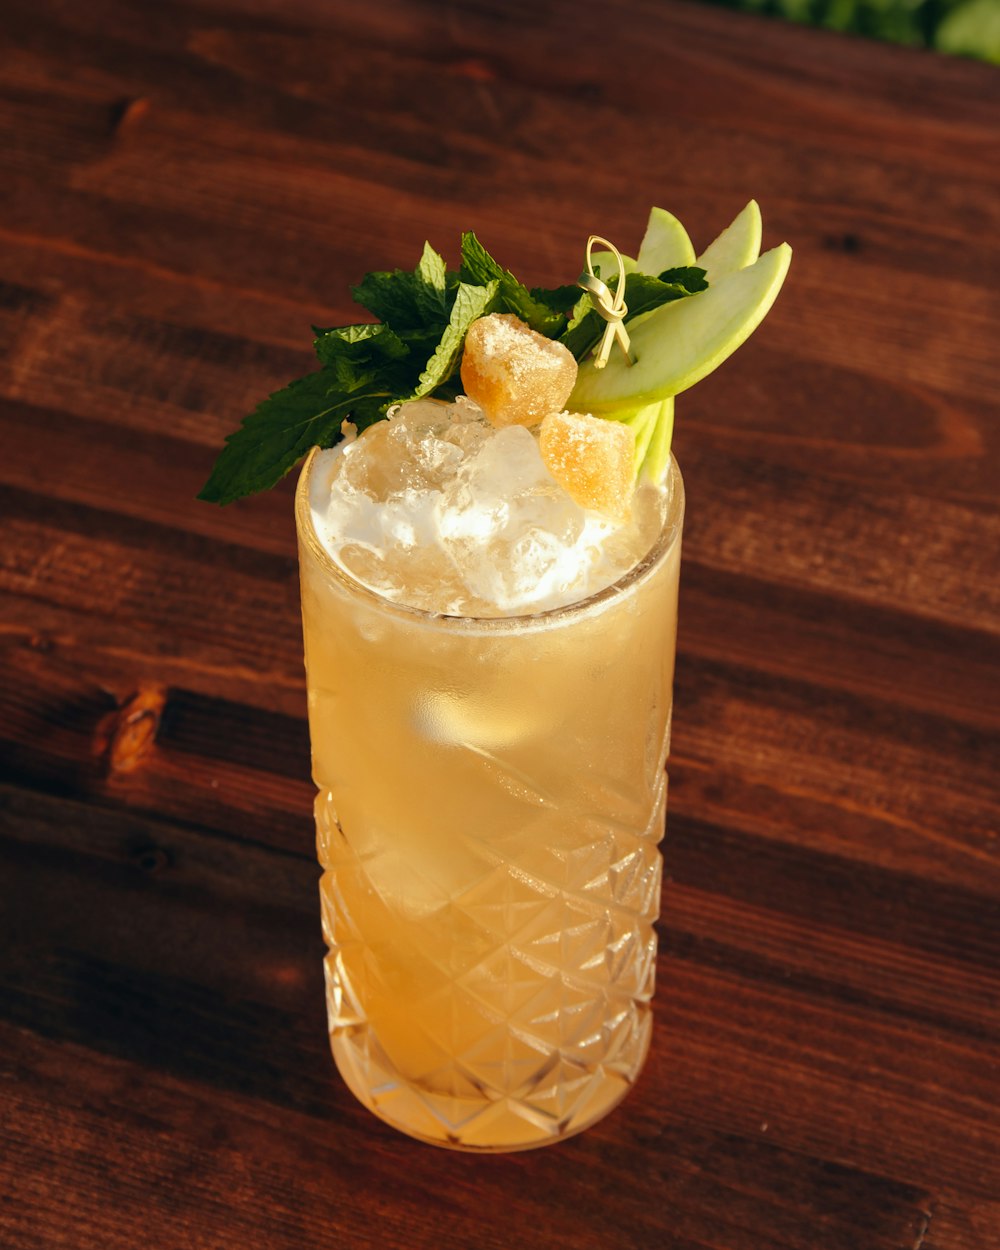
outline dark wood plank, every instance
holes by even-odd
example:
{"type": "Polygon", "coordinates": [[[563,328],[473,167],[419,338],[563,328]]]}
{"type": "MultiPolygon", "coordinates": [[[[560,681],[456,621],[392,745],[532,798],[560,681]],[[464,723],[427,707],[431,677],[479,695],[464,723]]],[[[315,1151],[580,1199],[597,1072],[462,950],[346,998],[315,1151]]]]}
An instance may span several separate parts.
{"type": "Polygon", "coordinates": [[[995,1202],[986,1202],[969,1206],[947,1196],[934,1205],[927,1231],[921,1250],[962,1250],[969,1246],[983,1246],[993,1250],[1000,1242],[997,1231],[1000,1227],[1000,1213],[995,1202]]]}
{"type": "Polygon", "coordinates": [[[523,1216],[553,1250],[643,1247],[653,1238],[674,1250],[707,1250],[722,1245],[744,1250],[851,1250],[860,1235],[873,1250],[915,1245],[926,1222],[926,1199],[918,1190],[823,1163],[810,1166],[772,1146],[666,1124],[648,1124],[647,1131],[674,1163],[666,1169],[624,1143],[604,1140],[596,1189],[580,1183],[598,1162],[594,1137],[573,1146],[576,1168],[559,1152],[492,1160],[485,1180],[481,1160],[459,1155],[437,1156],[429,1205],[426,1174],[413,1176],[406,1145],[376,1123],[370,1131],[379,1148],[359,1157],[348,1142],[357,1112],[347,1106],[323,1117],[275,1113],[261,1102],[154,1076],[137,1090],[130,1066],[79,1050],[77,1083],[65,1089],[62,1055],[42,1040],[15,1034],[11,1054],[20,1089],[12,1136],[23,1175],[58,1180],[67,1197],[53,1213],[50,1188],[33,1179],[24,1192],[15,1244],[25,1244],[43,1217],[59,1238],[109,1241],[126,1231],[180,1247],[219,1247],[258,1237],[275,1247],[329,1245],[331,1228],[364,1247],[407,1245],[429,1250],[444,1235],[460,1250],[505,1250],[517,1242],[509,1207],[489,1199],[516,1192],[523,1216]],[[108,1106],[114,1108],[129,1164],[112,1177],[96,1176],[92,1162],[108,1106]],[[613,1195],[639,1181],[651,1199],[622,1213],[613,1195]],[[53,1085],[65,1109],[58,1138],[45,1111],[53,1085]],[[656,1207],[669,1204],[672,1229],[665,1237],[656,1207]],[[860,1208],[873,1214],[862,1224],[851,1215],[860,1208]],[[712,1210],[712,1233],[705,1235],[704,1211],[712,1210]],[[112,1194],[115,1206],[94,1202],[99,1194],[112,1194]],[[592,1215],[581,1219],[581,1203],[593,1204],[592,1215]]]}

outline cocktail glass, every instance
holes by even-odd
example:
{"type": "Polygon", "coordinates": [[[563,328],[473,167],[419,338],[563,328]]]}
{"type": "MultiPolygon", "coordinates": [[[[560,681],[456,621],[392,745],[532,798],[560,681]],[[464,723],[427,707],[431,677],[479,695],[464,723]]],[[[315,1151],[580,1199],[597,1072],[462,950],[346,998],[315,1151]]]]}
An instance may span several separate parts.
{"type": "Polygon", "coordinates": [[[639,1073],[649,1047],[661,880],[660,842],[664,826],[683,502],[681,473],[670,463],[664,524],[648,556],[612,586],[574,605],[526,616],[491,619],[443,616],[395,604],[355,581],[337,565],[315,535],[308,498],[314,452],[301,474],[296,505],[317,829],[330,1037],[336,1064],[356,1098],[383,1120],[422,1141],[465,1150],[511,1151],[558,1141],[591,1125],[623,1099],[639,1073]]]}

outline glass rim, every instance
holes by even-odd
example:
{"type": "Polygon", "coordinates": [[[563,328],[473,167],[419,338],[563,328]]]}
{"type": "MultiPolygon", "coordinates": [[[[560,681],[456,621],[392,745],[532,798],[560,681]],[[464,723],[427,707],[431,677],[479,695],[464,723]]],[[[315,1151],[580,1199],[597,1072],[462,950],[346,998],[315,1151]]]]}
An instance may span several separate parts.
{"type": "Polygon", "coordinates": [[[309,494],[310,477],[320,446],[314,446],[307,455],[299,475],[295,498],[295,517],[298,536],[331,579],[350,594],[388,615],[449,630],[492,633],[550,627],[565,620],[576,619],[596,612],[649,579],[666,560],[681,539],[685,505],[684,484],[677,461],[671,451],[667,473],[668,497],[662,526],[653,544],[642,558],[611,584],[581,599],[554,608],[511,615],[487,616],[456,615],[431,611],[391,600],[354,577],[337,562],[320,540],[313,525],[309,494]]]}

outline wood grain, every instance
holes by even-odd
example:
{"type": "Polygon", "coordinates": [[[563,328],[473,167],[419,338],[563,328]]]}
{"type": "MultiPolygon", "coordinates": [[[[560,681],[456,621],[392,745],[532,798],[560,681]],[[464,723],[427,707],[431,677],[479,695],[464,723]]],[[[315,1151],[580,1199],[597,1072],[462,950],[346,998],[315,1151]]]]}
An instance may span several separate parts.
{"type": "Polygon", "coordinates": [[[996,1250],[1000,1245],[1000,701],[998,327],[1000,82],[996,70],[671,0],[572,3],[295,0],[7,1],[0,16],[0,1244],[6,1248],[431,1250],[996,1250]],[[634,249],[652,202],[672,208],[705,243],[754,195],[763,205],[766,247],[788,237],[796,252],[788,284],[767,322],[732,362],[679,401],[676,445],[688,496],[655,1047],[635,1095],[596,1129],[553,1150],[480,1160],[415,1146],[364,1113],[335,1075],[326,1045],[290,483],[224,511],[193,502],[221,439],[263,394],[309,368],[309,325],[353,319],[349,288],[367,268],[411,265],[425,237],[451,256],[465,227],[532,283],[566,282],[593,228],[634,249]]]}

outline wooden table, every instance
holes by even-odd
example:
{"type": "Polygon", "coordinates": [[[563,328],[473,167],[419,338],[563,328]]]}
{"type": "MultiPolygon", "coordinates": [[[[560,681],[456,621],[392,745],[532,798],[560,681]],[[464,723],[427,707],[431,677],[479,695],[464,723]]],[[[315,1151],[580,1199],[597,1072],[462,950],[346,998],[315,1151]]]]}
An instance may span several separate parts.
{"type": "Polygon", "coordinates": [[[1000,877],[996,759],[998,626],[997,237],[997,70],[676,2],[435,4],[432,0],[192,0],[173,2],[6,0],[0,23],[0,483],[3,495],[0,858],[0,1245],[5,1247],[551,1250],[995,1250],[1000,1244],[1000,877]],[[672,208],[704,244],[754,195],[764,207],[766,247],[787,237],[797,255],[769,321],[734,360],[680,401],[676,445],[689,495],[655,1046],[635,1095],[600,1127],[557,1148],[511,1157],[477,1158],[424,1148],[388,1130],[353,1102],[330,1063],[325,1030],[290,487],[225,510],[193,502],[221,438],[264,393],[309,368],[309,325],[355,320],[347,288],[366,268],[412,265],[425,236],[454,258],[459,231],[472,226],[499,257],[540,285],[572,280],[591,230],[635,249],[651,202],[672,208]]]}

